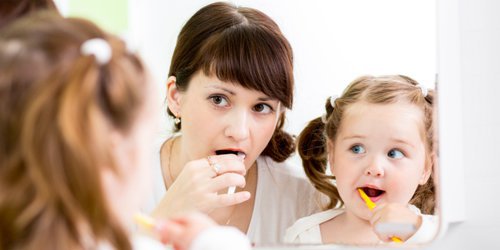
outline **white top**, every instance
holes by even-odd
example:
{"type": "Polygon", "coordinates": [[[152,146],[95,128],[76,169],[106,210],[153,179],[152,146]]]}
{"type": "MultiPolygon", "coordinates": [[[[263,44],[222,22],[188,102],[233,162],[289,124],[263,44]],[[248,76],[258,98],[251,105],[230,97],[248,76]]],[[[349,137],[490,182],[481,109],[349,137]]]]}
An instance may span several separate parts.
{"type": "MultiPolygon", "coordinates": [[[[257,184],[255,196],[254,207],[247,234],[251,242],[258,245],[265,244],[274,244],[282,242],[286,229],[292,225],[299,218],[321,211],[321,201],[325,199],[310,183],[305,176],[299,174],[296,168],[288,162],[278,163],[266,156],[261,156],[257,158],[257,184]]],[[[160,201],[166,192],[166,188],[158,159],[158,165],[153,171],[153,200],[149,202],[146,207],[146,212],[151,212],[160,201]]]]}
{"type": "MultiPolygon", "coordinates": [[[[207,229],[200,233],[193,241],[190,246],[189,250],[250,250],[251,246],[247,237],[236,228],[224,226],[215,226],[207,229]]],[[[171,245],[164,245],[158,241],[148,236],[137,234],[132,237],[132,249],[137,250],[162,250],[173,249],[171,245]]],[[[113,250],[109,243],[102,243],[96,248],[99,250],[113,250]]]]}
{"type": "MultiPolygon", "coordinates": [[[[291,227],[287,229],[284,239],[284,242],[289,243],[312,244],[323,244],[322,240],[320,226],[323,222],[330,220],[344,212],[344,209],[330,209],[325,211],[300,219],[291,227]]],[[[421,243],[426,243],[431,241],[436,236],[439,225],[439,223],[436,216],[420,214],[420,211],[414,206],[410,205],[410,209],[422,216],[422,223],[420,227],[414,235],[404,242],[410,244],[421,243]]]]}

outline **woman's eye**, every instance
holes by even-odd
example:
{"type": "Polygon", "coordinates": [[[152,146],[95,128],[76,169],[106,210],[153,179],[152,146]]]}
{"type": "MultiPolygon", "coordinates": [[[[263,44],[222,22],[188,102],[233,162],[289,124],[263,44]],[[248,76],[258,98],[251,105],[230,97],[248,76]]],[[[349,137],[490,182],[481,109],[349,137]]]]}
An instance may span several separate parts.
{"type": "Polygon", "coordinates": [[[213,104],[215,104],[215,105],[220,107],[224,107],[228,106],[228,102],[226,98],[225,97],[216,95],[217,96],[211,96],[210,98],[213,104]]]}
{"type": "Polygon", "coordinates": [[[351,146],[351,151],[356,154],[361,154],[366,152],[366,150],[360,145],[356,145],[352,147],[351,146]]]}
{"type": "Polygon", "coordinates": [[[259,113],[267,114],[272,113],[273,110],[269,105],[265,104],[258,104],[254,106],[254,111],[258,112],[259,113]]]}
{"type": "Polygon", "coordinates": [[[388,156],[391,158],[399,159],[405,156],[401,151],[396,149],[393,149],[388,152],[388,156]]]}

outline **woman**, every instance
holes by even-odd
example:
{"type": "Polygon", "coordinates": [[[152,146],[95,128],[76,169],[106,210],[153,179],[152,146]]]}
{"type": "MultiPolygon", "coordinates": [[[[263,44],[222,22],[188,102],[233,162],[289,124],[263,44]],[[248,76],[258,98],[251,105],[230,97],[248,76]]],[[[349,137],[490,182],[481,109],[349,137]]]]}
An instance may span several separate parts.
{"type": "Polygon", "coordinates": [[[168,114],[174,118],[174,131],[180,134],[168,139],[161,148],[161,173],[157,173],[155,196],[161,201],[152,213],[157,217],[167,217],[182,211],[203,211],[220,224],[234,226],[247,233],[253,243],[281,243],[285,229],[300,217],[320,210],[317,200],[318,194],[308,181],[293,174],[289,165],[283,162],[295,151],[293,138],[283,130],[286,109],[292,108],[293,96],[293,60],[291,47],[275,22],[262,12],[251,8],[237,7],[227,3],[213,3],[202,8],[190,18],[180,32],[171,63],[167,87],[168,114]],[[239,187],[233,195],[232,190],[235,186],[239,187]]]}

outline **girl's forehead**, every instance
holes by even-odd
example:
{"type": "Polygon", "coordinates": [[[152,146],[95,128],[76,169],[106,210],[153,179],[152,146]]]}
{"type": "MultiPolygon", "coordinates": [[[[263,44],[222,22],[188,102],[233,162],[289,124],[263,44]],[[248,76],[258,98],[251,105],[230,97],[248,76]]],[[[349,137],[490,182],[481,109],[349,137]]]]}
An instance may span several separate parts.
{"type": "Polygon", "coordinates": [[[422,111],[415,105],[407,103],[375,104],[371,103],[361,102],[352,105],[343,112],[337,138],[350,134],[354,134],[368,136],[376,136],[376,134],[385,134],[400,137],[406,137],[416,135],[422,136],[424,129],[424,116],[422,111]]]}

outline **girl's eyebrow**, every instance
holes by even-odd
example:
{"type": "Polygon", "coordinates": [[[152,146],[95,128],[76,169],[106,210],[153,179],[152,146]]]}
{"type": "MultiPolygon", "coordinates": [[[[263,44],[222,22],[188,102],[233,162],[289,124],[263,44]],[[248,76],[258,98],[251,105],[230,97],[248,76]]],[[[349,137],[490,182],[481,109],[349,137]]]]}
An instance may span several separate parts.
{"type": "Polygon", "coordinates": [[[402,139],[396,138],[391,138],[391,140],[397,143],[399,143],[407,145],[413,148],[415,148],[415,146],[407,141],[402,139]]]}
{"type": "Polygon", "coordinates": [[[344,140],[359,139],[363,139],[367,137],[360,135],[349,135],[347,136],[342,137],[339,139],[344,140]]]}

